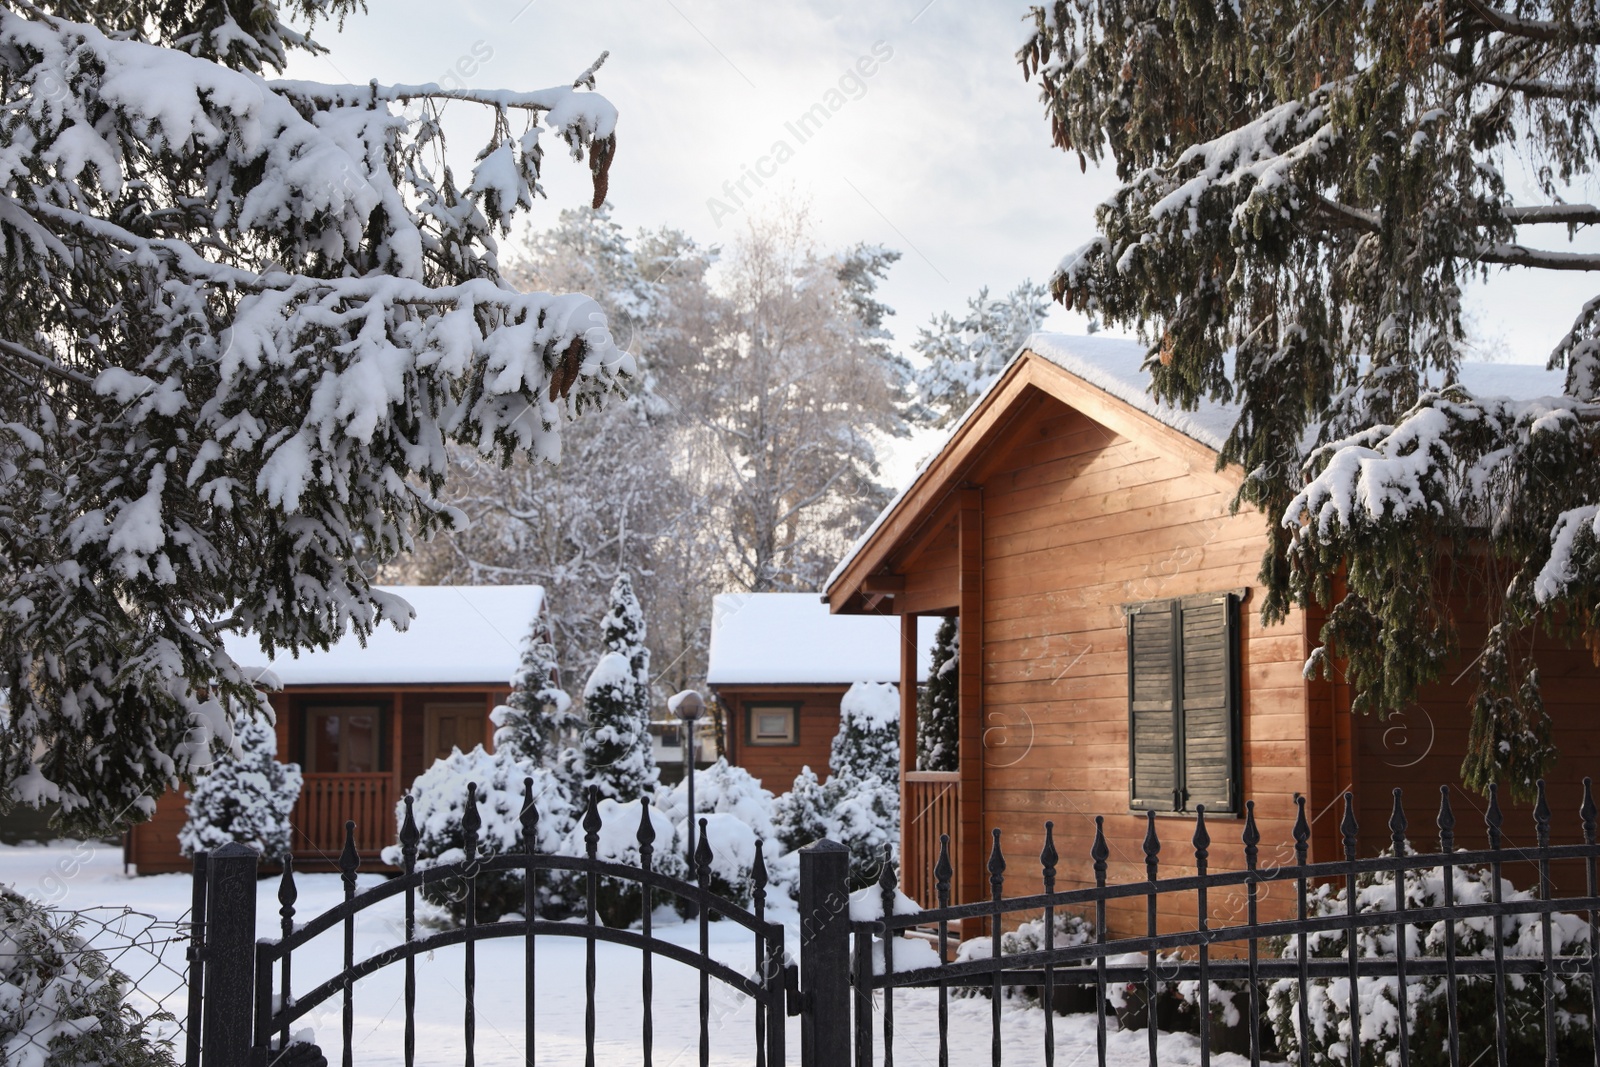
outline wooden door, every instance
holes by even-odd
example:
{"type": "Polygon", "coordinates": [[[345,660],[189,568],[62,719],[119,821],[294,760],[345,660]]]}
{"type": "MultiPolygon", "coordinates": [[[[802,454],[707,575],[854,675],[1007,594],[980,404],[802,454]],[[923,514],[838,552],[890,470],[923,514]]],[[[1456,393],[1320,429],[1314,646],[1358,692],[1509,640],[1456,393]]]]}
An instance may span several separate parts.
{"type": "Polygon", "coordinates": [[[475,745],[484,744],[486,733],[486,709],[483,703],[429,703],[424,706],[424,743],[423,762],[425,767],[435,761],[449,756],[454,748],[469,752],[475,745]]]}

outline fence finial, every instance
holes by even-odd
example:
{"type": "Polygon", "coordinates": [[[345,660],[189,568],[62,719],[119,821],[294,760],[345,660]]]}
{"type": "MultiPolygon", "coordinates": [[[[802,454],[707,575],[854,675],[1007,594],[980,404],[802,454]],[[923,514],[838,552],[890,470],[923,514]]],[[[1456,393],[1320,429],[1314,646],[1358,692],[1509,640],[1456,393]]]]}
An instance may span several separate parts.
{"type": "Polygon", "coordinates": [[[1583,780],[1583,799],[1580,808],[1585,843],[1591,845],[1596,842],[1596,822],[1598,814],[1592,791],[1592,785],[1590,777],[1586,776],[1583,780]]]}
{"type": "Polygon", "coordinates": [[[758,902],[764,900],[769,879],[769,875],[764,856],[763,841],[758,837],[755,843],[755,856],[752,866],[752,881],[754,889],[753,897],[758,902]]]}
{"type": "Polygon", "coordinates": [[[948,834],[941,834],[939,855],[933,871],[936,884],[936,892],[940,907],[948,907],[952,879],[954,873],[949,854],[950,838],[948,834]]]}
{"type": "Polygon", "coordinates": [[[651,817],[651,806],[649,798],[641,796],[639,800],[640,810],[640,821],[636,836],[640,848],[641,858],[648,858],[653,852],[653,843],[657,836],[651,817]]]}
{"type": "Polygon", "coordinates": [[[465,860],[470,863],[477,857],[478,834],[481,828],[481,815],[478,808],[476,783],[468,782],[466,789],[466,804],[461,823],[464,840],[465,860]]]}
{"type": "Polygon", "coordinates": [[[298,893],[294,877],[292,852],[285,851],[281,857],[282,873],[277,896],[280,904],[280,914],[282,921],[283,936],[287,938],[293,931],[293,920],[298,893]]]}
{"type": "Polygon", "coordinates": [[[523,833],[525,854],[531,854],[538,852],[538,829],[539,815],[534,798],[532,776],[525,776],[523,786],[523,805],[519,818],[523,833]]]}
{"type": "Polygon", "coordinates": [[[1402,856],[1406,854],[1406,832],[1408,823],[1403,808],[1403,799],[1401,787],[1394,787],[1393,792],[1393,805],[1389,823],[1395,855],[1402,856]]]}
{"type": "Polygon", "coordinates": [[[1097,885],[1103,885],[1107,871],[1107,861],[1110,855],[1110,851],[1103,832],[1104,816],[1095,816],[1095,836],[1090,853],[1096,878],[1097,885]]]}
{"type": "Polygon", "coordinates": [[[1447,854],[1454,852],[1454,835],[1455,819],[1450,801],[1450,789],[1448,785],[1440,785],[1441,798],[1440,809],[1437,819],[1441,852],[1447,854]]]}
{"type": "Polygon", "coordinates": [[[1488,843],[1491,851],[1498,850],[1501,846],[1503,816],[1498,801],[1498,783],[1490,783],[1488,789],[1489,801],[1485,814],[1485,822],[1488,832],[1488,843]]]}
{"type": "Polygon", "coordinates": [[[1147,811],[1147,830],[1142,844],[1145,857],[1148,877],[1153,881],[1157,876],[1159,865],[1159,855],[1161,844],[1156,830],[1155,819],[1155,811],[1147,811]]]}
{"type": "MultiPolygon", "coordinates": [[[[894,914],[894,907],[898,882],[897,874],[893,864],[892,846],[886,842],[883,849],[883,860],[878,881],[884,916],[885,921],[894,914]]],[[[885,937],[890,936],[886,930],[885,937]]]]}
{"type": "Polygon", "coordinates": [[[1244,843],[1244,864],[1252,870],[1256,870],[1256,859],[1261,847],[1261,828],[1256,825],[1256,802],[1248,799],[1244,804],[1244,833],[1240,835],[1244,843]]]}
{"type": "Polygon", "coordinates": [[[1303,794],[1296,793],[1294,799],[1297,809],[1297,817],[1292,831],[1298,864],[1304,866],[1307,861],[1308,845],[1311,832],[1306,815],[1306,799],[1303,794]]]}
{"type": "Polygon", "coordinates": [[[1046,893],[1053,893],[1059,856],[1053,838],[1053,821],[1047,820],[1045,824],[1045,842],[1040,854],[1040,860],[1043,876],[1043,884],[1046,893]]]}
{"type": "Polygon", "coordinates": [[[708,883],[710,879],[710,868],[713,858],[713,851],[708,839],[707,832],[708,819],[704,817],[698,819],[699,827],[699,839],[696,847],[695,860],[697,871],[697,877],[702,886],[708,883]]]}
{"type": "Polygon", "coordinates": [[[1355,813],[1353,792],[1347,790],[1343,795],[1344,810],[1340,827],[1346,860],[1354,860],[1357,853],[1359,826],[1355,813]]]}
{"type": "Polygon", "coordinates": [[[1536,781],[1536,801],[1533,813],[1538,847],[1544,848],[1549,846],[1551,818],[1551,812],[1547,801],[1545,780],[1541,778],[1536,781]]]}
{"type": "Polygon", "coordinates": [[[1001,832],[1000,828],[994,828],[992,832],[993,842],[990,856],[987,865],[990,876],[990,882],[996,894],[1000,893],[1006,864],[1001,847],[1001,832]]]}
{"type": "Polygon", "coordinates": [[[1196,805],[1196,824],[1192,841],[1199,870],[1204,873],[1207,862],[1211,840],[1204,819],[1205,813],[1204,804],[1196,805]]]}
{"type": "Polygon", "coordinates": [[[347,890],[353,892],[356,881],[356,876],[359,865],[359,855],[354,840],[355,822],[347,820],[345,824],[345,839],[339,862],[343,882],[347,890]]]}
{"type": "Polygon", "coordinates": [[[414,796],[408,791],[403,798],[405,812],[399,834],[404,872],[409,875],[414,870],[420,838],[420,833],[414,818],[414,796]]]}
{"type": "Polygon", "coordinates": [[[582,825],[585,831],[585,840],[586,854],[593,859],[597,854],[600,830],[603,824],[602,819],[598,811],[599,791],[598,787],[592,785],[587,788],[587,807],[582,819],[582,825]]]}

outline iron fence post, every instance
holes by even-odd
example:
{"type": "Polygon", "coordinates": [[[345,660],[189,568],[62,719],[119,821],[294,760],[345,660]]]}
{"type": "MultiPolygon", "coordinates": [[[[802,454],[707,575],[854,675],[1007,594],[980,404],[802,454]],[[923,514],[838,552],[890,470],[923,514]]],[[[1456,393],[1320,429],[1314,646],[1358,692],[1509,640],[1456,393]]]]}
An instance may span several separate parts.
{"type": "Polygon", "coordinates": [[[250,1067],[254,1039],[257,853],[252,847],[230,842],[210,854],[207,863],[207,914],[204,977],[204,999],[201,1060],[203,1067],[250,1067]]]}
{"type": "Polygon", "coordinates": [[[850,930],[848,876],[849,852],[845,846],[824,838],[800,849],[801,978],[802,982],[801,1067],[840,1067],[850,1062],[850,930]]]}

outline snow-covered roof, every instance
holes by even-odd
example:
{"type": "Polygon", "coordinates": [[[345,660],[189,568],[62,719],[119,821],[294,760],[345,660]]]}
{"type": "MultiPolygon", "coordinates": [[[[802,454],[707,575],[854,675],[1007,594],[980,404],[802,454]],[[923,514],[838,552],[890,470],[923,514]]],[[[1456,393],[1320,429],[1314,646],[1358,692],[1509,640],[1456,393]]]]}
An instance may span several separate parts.
{"type": "MultiPolygon", "coordinates": [[[[1037,332],[1032,334],[1007,364],[1007,369],[1029,351],[1215,451],[1221,449],[1237,418],[1238,407],[1203,398],[1192,412],[1158,402],[1149,392],[1150,376],[1142,366],[1149,348],[1141,341],[1103,336],[1037,332]]],[[[1561,394],[1565,375],[1534,364],[1463,363],[1458,370],[1460,383],[1477,396],[1522,399],[1561,394]]],[[[950,428],[947,437],[933,450],[847,552],[824,583],[824,589],[830,589],[889,515],[897,508],[928,467],[948,443],[975,414],[988,394],[987,389],[950,428]]],[[[990,387],[990,391],[1006,376],[1002,371],[990,387]]]]}
{"type": "MultiPolygon", "coordinates": [[[[857,682],[897,682],[899,678],[900,618],[874,615],[830,615],[828,606],[814,593],[729,594],[714,597],[707,680],[710,685],[749,684],[851,684],[857,682]]],[[[919,626],[919,681],[927,678],[936,623],[928,619],[919,626]]]]}
{"type": "Polygon", "coordinates": [[[232,637],[227,644],[227,652],[243,666],[267,666],[283,685],[477,683],[507,685],[519,665],[522,643],[543,603],[543,588],[535,585],[497,586],[381,586],[382,591],[404,598],[416,612],[407,630],[399,632],[388,622],[381,623],[363,646],[357,637],[348,633],[327,650],[302,651],[297,658],[283,652],[269,660],[254,637],[232,637]]]}

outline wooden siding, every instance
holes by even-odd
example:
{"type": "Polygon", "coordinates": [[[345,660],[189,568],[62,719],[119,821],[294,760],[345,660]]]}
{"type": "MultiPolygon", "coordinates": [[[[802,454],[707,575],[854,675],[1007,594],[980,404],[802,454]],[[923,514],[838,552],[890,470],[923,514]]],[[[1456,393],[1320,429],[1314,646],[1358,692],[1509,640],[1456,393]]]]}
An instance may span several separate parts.
{"type": "MultiPolygon", "coordinates": [[[[363,703],[380,707],[390,716],[389,730],[384,736],[387,786],[379,790],[374,775],[355,775],[337,803],[316,803],[308,792],[296,810],[295,849],[297,864],[326,869],[337,855],[338,843],[329,841],[342,833],[343,820],[354,818],[360,825],[359,845],[366,865],[378,864],[377,847],[393,838],[393,802],[423,770],[423,709],[429,701],[482,702],[487,710],[504,701],[510,691],[508,686],[476,684],[381,687],[349,685],[296,687],[268,695],[276,717],[279,759],[304,765],[302,715],[307,704],[363,703]]],[[[131,829],[124,840],[124,859],[142,874],[189,871],[192,864],[179,853],[177,835],[186,820],[184,794],[173,790],[159,798],[154,818],[131,829]]],[[[486,725],[484,746],[492,751],[492,726],[486,725]]],[[[327,775],[322,775],[324,801],[328,793],[327,775]]]]}
{"type": "MultiPolygon", "coordinates": [[[[982,656],[963,656],[963,677],[974,681],[962,696],[977,706],[963,714],[963,830],[976,832],[965,843],[959,899],[986,894],[989,830],[1000,828],[1008,861],[1007,894],[1037,891],[1045,819],[1055,823],[1061,889],[1093,883],[1089,854],[1097,815],[1105,815],[1112,882],[1142,880],[1145,818],[1129,810],[1127,655],[1123,604],[1232,590],[1247,591],[1240,613],[1242,796],[1255,800],[1264,864],[1291,849],[1295,792],[1308,792],[1306,687],[1300,676],[1306,641],[1299,615],[1268,630],[1259,622],[1259,595],[1253,589],[1265,542],[1262,518],[1253,511],[1229,515],[1230,493],[1214,473],[1154,442],[1126,437],[1047,397],[1009,427],[998,447],[972,460],[979,483],[951,495],[981,499],[981,512],[967,520],[967,531],[981,531],[981,551],[964,552],[958,510],[936,536],[924,531],[915,557],[890,551],[893,568],[907,577],[900,611],[923,611],[958,603],[963,611],[963,650],[981,648],[982,656]],[[964,758],[970,740],[979,758],[964,758]]],[[[1192,817],[1160,815],[1156,820],[1165,874],[1192,870],[1192,817]]],[[[1243,866],[1239,819],[1223,817],[1211,823],[1213,869],[1243,866]]],[[[1113,910],[1112,923],[1124,932],[1143,928],[1143,900],[1113,910]]],[[[1184,903],[1173,900],[1161,922],[1178,922],[1184,903]]],[[[1266,913],[1288,905],[1268,894],[1266,913]]]]}
{"type": "Polygon", "coordinates": [[[840,701],[848,685],[757,686],[753,685],[728,685],[716,688],[716,695],[728,712],[729,761],[762,781],[764,787],[776,794],[786,793],[803,766],[809,766],[824,782],[831,772],[829,763],[832,743],[840,724],[840,701]],[[747,707],[753,703],[794,703],[800,705],[797,727],[797,743],[790,745],[749,745],[747,707]]]}

